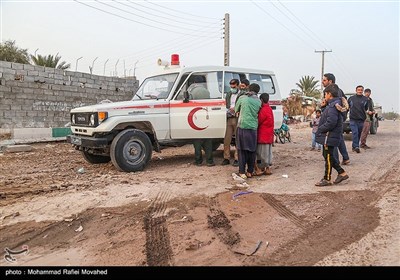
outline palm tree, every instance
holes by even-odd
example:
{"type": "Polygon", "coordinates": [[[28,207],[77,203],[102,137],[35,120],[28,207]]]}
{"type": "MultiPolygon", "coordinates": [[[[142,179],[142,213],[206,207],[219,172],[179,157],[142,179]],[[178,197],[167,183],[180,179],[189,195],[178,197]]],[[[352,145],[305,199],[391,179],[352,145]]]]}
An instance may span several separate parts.
{"type": "Polygon", "coordinates": [[[317,88],[318,80],[313,80],[316,79],[312,76],[303,76],[296,85],[300,88],[300,92],[304,95],[309,97],[313,97],[319,99],[321,95],[320,91],[317,88]]]}
{"type": "Polygon", "coordinates": [[[55,56],[51,55],[44,56],[40,55],[34,56],[35,55],[31,55],[31,58],[34,64],[36,65],[54,68],[65,70],[70,68],[70,63],[67,64],[65,61],[60,62],[61,56],[58,55],[58,52],[55,56]]]}
{"type": "Polygon", "coordinates": [[[22,49],[16,46],[15,41],[7,40],[9,41],[3,42],[5,43],[0,43],[0,60],[3,61],[13,62],[18,63],[29,64],[29,56],[27,50],[28,49],[22,49]]]}

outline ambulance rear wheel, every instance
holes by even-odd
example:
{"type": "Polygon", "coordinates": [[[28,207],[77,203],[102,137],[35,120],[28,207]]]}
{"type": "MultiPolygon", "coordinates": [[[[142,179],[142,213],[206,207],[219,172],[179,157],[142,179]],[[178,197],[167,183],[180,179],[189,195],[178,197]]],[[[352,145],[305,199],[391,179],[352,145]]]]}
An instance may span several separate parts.
{"type": "Polygon", "coordinates": [[[113,140],[110,148],[110,152],[111,160],[113,164],[118,170],[126,172],[132,172],[141,171],[144,169],[151,158],[152,154],[152,144],[148,136],[143,131],[135,129],[128,129],[119,133],[113,140]]]}

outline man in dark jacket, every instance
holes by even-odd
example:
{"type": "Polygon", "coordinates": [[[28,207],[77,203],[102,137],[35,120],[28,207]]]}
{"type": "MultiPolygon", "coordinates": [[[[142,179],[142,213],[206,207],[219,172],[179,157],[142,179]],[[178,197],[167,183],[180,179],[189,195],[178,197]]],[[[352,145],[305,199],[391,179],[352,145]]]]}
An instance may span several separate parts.
{"type": "Polygon", "coordinates": [[[352,133],[352,150],[356,152],[356,153],[360,153],[360,141],[361,135],[366,117],[366,112],[368,109],[368,98],[363,95],[364,87],[360,85],[356,87],[356,95],[351,96],[348,101],[350,108],[350,126],[352,133]]]}
{"type": "Polygon", "coordinates": [[[333,156],[334,148],[338,146],[341,138],[343,120],[341,115],[335,105],[341,101],[338,95],[339,89],[336,84],[331,84],[324,89],[325,99],[327,103],[326,107],[322,114],[316,135],[316,142],[323,145],[323,156],[325,160],[325,174],[323,179],[315,184],[317,186],[327,186],[332,185],[331,177],[332,167],[339,173],[333,184],[337,184],[349,178],[344,169],[340,165],[339,161],[333,156]]]}

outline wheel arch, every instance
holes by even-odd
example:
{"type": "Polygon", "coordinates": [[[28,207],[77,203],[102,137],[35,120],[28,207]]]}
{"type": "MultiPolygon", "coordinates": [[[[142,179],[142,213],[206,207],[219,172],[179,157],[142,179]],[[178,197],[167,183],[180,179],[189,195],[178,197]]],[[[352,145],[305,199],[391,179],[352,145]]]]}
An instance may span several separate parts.
{"type": "Polygon", "coordinates": [[[161,151],[160,145],[157,139],[157,136],[153,126],[151,122],[147,121],[134,121],[132,122],[125,122],[121,123],[114,127],[113,131],[117,132],[115,133],[117,134],[124,130],[129,129],[137,129],[143,131],[149,138],[153,146],[154,151],[159,152],[161,151]]]}

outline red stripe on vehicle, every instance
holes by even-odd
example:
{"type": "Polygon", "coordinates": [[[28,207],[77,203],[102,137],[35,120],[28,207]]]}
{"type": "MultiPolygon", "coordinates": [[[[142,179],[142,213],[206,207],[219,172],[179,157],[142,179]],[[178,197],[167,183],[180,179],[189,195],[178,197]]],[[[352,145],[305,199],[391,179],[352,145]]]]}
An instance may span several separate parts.
{"type": "Polygon", "coordinates": [[[157,109],[162,108],[172,108],[183,107],[204,106],[224,106],[225,104],[225,100],[220,100],[216,101],[212,101],[210,102],[202,101],[190,101],[187,103],[180,102],[180,103],[163,104],[149,105],[136,105],[120,107],[116,107],[112,108],[115,110],[130,109],[149,109],[153,108],[157,109]]]}
{"type": "Polygon", "coordinates": [[[155,105],[136,105],[120,107],[117,107],[111,108],[116,110],[125,109],[142,109],[159,108],[168,108],[170,107],[169,104],[159,104],[155,105]]]}
{"type": "Polygon", "coordinates": [[[274,101],[269,101],[269,105],[281,105],[281,101],[277,100],[272,100],[274,101]]]}
{"type": "Polygon", "coordinates": [[[187,103],[174,103],[170,104],[171,109],[172,108],[180,107],[184,107],[203,106],[225,106],[225,100],[221,100],[217,101],[208,102],[200,101],[190,101],[187,103]]]}

